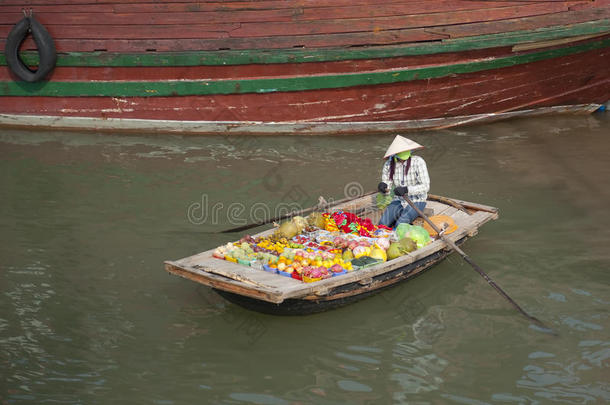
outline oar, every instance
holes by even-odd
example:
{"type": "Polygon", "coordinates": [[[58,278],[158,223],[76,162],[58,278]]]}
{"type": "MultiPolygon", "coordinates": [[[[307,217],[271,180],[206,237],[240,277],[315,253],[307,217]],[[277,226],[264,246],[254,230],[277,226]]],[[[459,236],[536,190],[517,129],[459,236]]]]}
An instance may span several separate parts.
{"type": "Polygon", "coordinates": [[[470,257],[451,240],[445,236],[442,232],[405,194],[404,198],[411,207],[417,212],[419,216],[423,218],[439,236],[444,242],[456,252],[469,264],[478,272],[480,276],[484,278],[490,286],[491,286],[515,308],[519,312],[528,319],[533,322],[538,326],[548,331],[553,334],[557,334],[553,330],[549,328],[541,321],[535,317],[529,314],[524,310],[501,288],[484,272],[482,268],[475,263],[470,257]]]}
{"type": "Polygon", "coordinates": [[[371,195],[376,193],[378,191],[373,191],[364,194],[358,197],[349,197],[339,200],[328,203],[322,206],[319,205],[298,211],[292,212],[262,221],[254,223],[244,225],[226,230],[219,232],[222,233],[229,233],[238,232],[253,228],[269,223],[278,221],[294,216],[302,216],[310,213],[317,209],[326,209],[331,206],[333,206],[359,198],[371,195]]]}
{"type": "Polygon", "coordinates": [[[471,215],[471,214],[463,205],[456,201],[446,197],[430,194],[428,194],[428,199],[431,200],[437,201],[453,207],[462,211],[469,215],[471,215]]]}

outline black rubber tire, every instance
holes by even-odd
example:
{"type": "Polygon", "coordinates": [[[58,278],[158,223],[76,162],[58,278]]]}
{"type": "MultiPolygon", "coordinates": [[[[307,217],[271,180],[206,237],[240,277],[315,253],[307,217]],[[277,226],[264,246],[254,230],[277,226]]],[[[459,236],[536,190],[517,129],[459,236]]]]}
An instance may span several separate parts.
{"type": "Polygon", "coordinates": [[[35,18],[31,17],[25,17],[14,26],[8,35],[5,48],[5,53],[7,64],[11,71],[20,79],[27,82],[36,82],[43,79],[54,69],[57,58],[54,42],[51,36],[44,26],[38,22],[35,18]],[[38,69],[34,71],[29,68],[21,59],[19,55],[19,49],[21,44],[28,35],[29,30],[31,30],[32,36],[36,44],[39,57],[39,62],[38,69]]]}

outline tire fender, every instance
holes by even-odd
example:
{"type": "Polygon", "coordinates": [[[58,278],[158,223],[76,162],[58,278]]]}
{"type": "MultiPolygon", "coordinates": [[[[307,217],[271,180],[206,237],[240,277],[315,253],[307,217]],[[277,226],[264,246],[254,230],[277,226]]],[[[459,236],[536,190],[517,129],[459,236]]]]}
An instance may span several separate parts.
{"type": "Polygon", "coordinates": [[[6,40],[5,53],[7,64],[11,71],[20,79],[27,82],[36,82],[45,78],[55,67],[57,56],[53,39],[45,27],[41,24],[32,16],[26,16],[15,25],[10,32],[6,40]],[[22,43],[26,38],[30,31],[36,44],[39,57],[39,62],[38,69],[32,70],[24,63],[19,54],[19,49],[22,43]]]}

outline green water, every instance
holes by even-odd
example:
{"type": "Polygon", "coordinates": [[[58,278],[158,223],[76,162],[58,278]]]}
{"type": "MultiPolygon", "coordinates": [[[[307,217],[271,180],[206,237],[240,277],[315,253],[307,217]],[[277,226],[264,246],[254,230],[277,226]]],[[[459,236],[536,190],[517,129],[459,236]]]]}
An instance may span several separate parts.
{"type": "Polygon", "coordinates": [[[610,113],[588,116],[520,120],[411,136],[428,148],[420,154],[427,160],[432,181],[431,192],[500,207],[500,219],[484,226],[463,248],[524,308],[556,329],[558,336],[541,333],[513,310],[467,265],[454,255],[417,279],[350,306],[322,314],[289,318],[258,314],[227,303],[210,289],[164,273],[163,260],[181,258],[222,244],[236,236],[216,234],[254,213],[285,203],[314,204],[319,196],[342,199],[345,189],[373,189],[379,180],[382,156],[393,136],[274,138],[233,138],[24,132],[3,130],[0,134],[0,404],[403,404],[484,404],[607,403],[610,399],[610,249],[610,190],[610,113]]]}

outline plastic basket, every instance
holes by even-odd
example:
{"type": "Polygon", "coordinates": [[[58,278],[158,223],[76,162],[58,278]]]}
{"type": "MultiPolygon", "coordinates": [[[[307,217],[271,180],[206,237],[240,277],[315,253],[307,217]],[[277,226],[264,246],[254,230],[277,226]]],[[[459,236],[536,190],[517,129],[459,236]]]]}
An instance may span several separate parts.
{"type": "Polygon", "coordinates": [[[315,282],[323,279],[321,278],[323,277],[313,278],[306,276],[303,275],[302,277],[302,281],[307,282],[305,283],[310,283],[315,282]]]}
{"type": "Polygon", "coordinates": [[[278,272],[277,268],[273,268],[266,264],[262,266],[264,271],[269,272],[275,274],[279,273],[278,272]]]}

